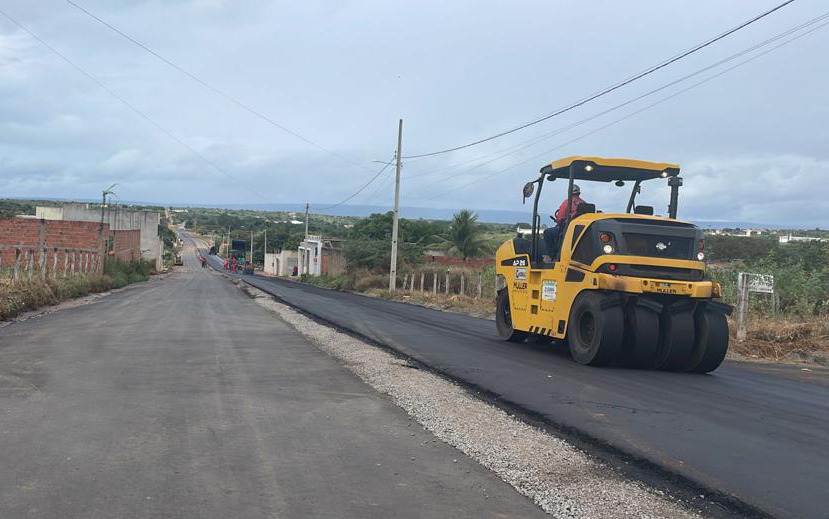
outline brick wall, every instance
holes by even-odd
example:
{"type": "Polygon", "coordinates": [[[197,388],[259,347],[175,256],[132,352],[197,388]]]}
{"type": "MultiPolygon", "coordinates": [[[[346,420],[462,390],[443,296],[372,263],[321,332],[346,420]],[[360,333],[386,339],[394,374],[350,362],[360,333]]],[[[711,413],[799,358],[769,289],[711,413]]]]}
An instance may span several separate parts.
{"type": "Polygon", "coordinates": [[[38,246],[38,220],[31,219],[11,218],[0,219],[0,245],[13,245],[34,246],[38,246]]]}
{"type": "MultiPolygon", "coordinates": [[[[47,268],[62,269],[67,262],[66,257],[67,250],[78,251],[70,257],[79,265],[88,260],[85,256],[82,261],[79,255],[80,251],[97,252],[101,250],[101,223],[52,220],[44,220],[29,218],[0,218],[0,266],[8,267],[14,265],[16,252],[12,247],[19,247],[23,249],[20,261],[26,264],[32,248],[33,263],[40,263],[43,248],[47,249],[46,256],[42,261],[47,268]]],[[[109,233],[109,224],[104,224],[104,235],[109,233]]]]}
{"type": "MultiPolygon", "coordinates": [[[[48,220],[44,220],[44,235],[45,241],[44,246],[48,247],[92,249],[96,250],[100,247],[101,227],[101,223],[88,222],[48,220]]],[[[104,223],[104,232],[105,237],[109,232],[109,225],[104,223]]]]}
{"type": "Polygon", "coordinates": [[[129,262],[130,261],[137,261],[141,256],[141,231],[137,229],[133,230],[118,230],[110,231],[110,235],[113,240],[113,248],[110,252],[110,257],[114,257],[121,261],[129,262]]]}

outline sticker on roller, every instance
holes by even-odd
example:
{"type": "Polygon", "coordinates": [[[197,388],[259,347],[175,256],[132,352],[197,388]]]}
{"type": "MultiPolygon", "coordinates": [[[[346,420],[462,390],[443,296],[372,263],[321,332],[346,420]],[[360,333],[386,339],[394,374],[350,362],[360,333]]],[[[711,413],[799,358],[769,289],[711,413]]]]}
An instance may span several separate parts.
{"type": "Polygon", "coordinates": [[[526,268],[517,268],[515,271],[515,279],[518,280],[526,280],[526,268]]]}
{"type": "Polygon", "coordinates": [[[546,280],[542,282],[542,292],[541,296],[543,301],[553,302],[556,300],[557,290],[557,282],[550,280],[546,280]]]}

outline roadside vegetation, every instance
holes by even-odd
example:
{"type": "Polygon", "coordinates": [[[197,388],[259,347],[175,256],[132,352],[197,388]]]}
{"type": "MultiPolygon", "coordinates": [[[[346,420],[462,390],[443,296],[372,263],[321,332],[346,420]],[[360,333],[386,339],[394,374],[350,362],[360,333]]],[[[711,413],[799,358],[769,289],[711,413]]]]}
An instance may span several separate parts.
{"type": "MultiPolygon", "coordinates": [[[[780,244],[776,237],[747,237],[710,235],[705,240],[711,262],[708,272],[711,278],[723,285],[725,303],[737,305],[737,277],[740,272],[774,275],[775,295],[751,294],[749,300],[749,316],[747,326],[747,340],[742,343],[732,341],[732,351],[753,358],[776,360],[804,360],[829,365],[829,242],[803,242],[780,244]]],[[[737,327],[732,323],[732,333],[737,327]]]]}
{"type": "Polygon", "coordinates": [[[123,287],[129,284],[148,280],[153,265],[145,261],[126,263],[111,259],[107,262],[104,274],[78,274],[67,277],[50,277],[42,278],[36,271],[30,279],[24,279],[14,283],[9,272],[4,271],[0,277],[0,320],[8,320],[24,312],[34,310],[41,307],[56,304],[71,299],[123,287]]]}

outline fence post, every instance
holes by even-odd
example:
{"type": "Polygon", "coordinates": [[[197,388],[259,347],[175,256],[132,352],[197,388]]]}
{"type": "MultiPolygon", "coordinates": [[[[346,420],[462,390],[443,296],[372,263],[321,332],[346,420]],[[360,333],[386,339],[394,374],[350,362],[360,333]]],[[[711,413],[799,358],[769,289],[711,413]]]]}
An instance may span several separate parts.
{"type": "Polygon", "coordinates": [[[69,258],[69,252],[68,250],[64,250],[64,257],[63,276],[64,278],[68,276],[69,258]]]}
{"type": "Polygon", "coordinates": [[[405,290],[407,285],[408,277],[410,275],[406,274],[405,273],[402,286],[403,290],[405,290]]]}
{"type": "Polygon", "coordinates": [[[424,292],[425,273],[425,272],[422,271],[421,273],[420,284],[420,291],[423,292],[424,292]]]}
{"type": "Polygon", "coordinates": [[[15,257],[13,277],[13,281],[16,282],[19,280],[20,261],[21,251],[19,248],[15,248],[15,257]]]}
{"type": "Polygon", "coordinates": [[[46,258],[47,250],[45,247],[40,250],[40,259],[39,261],[40,275],[43,280],[46,276],[46,258]]]}
{"type": "Polygon", "coordinates": [[[445,294],[448,295],[449,295],[450,285],[450,275],[449,270],[447,270],[446,275],[446,279],[445,294]]]}
{"type": "Polygon", "coordinates": [[[463,271],[461,272],[460,283],[460,287],[459,294],[461,295],[465,295],[465,276],[463,271]]]}
{"type": "Polygon", "coordinates": [[[52,276],[53,278],[57,277],[57,273],[58,253],[58,249],[55,247],[53,250],[53,259],[52,272],[52,276]]]}
{"type": "Polygon", "coordinates": [[[27,272],[27,278],[31,280],[32,274],[34,267],[34,260],[33,258],[34,254],[34,250],[30,248],[27,252],[27,264],[26,268],[27,272]]]}
{"type": "Polygon", "coordinates": [[[410,283],[410,291],[413,292],[415,288],[415,276],[414,271],[411,276],[410,283]]]}
{"type": "Polygon", "coordinates": [[[739,273],[738,276],[737,290],[738,294],[737,309],[737,331],[736,336],[737,340],[741,342],[745,340],[747,335],[746,324],[748,301],[748,288],[747,275],[744,273],[739,273]]]}
{"type": "Polygon", "coordinates": [[[482,272],[478,272],[477,289],[477,299],[481,299],[482,295],[482,272]]]}
{"type": "Polygon", "coordinates": [[[435,295],[437,294],[438,284],[438,273],[434,271],[433,276],[433,294],[435,295]]]}

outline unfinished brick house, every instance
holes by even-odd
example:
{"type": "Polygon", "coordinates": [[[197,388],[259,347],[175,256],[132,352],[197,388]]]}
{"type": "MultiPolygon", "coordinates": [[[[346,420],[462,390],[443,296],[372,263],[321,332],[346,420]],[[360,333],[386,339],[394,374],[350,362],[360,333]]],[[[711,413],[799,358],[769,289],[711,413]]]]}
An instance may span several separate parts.
{"type": "Polygon", "coordinates": [[[102,254],[124,261],[134,261],[141,257],[139,230],[111,231],[108,224],[76,221],[46,220],[29,217],[0,218],[0,267],[13,269],[15,279],[23,273],[30,276],[35,272],[45,275],[49,274],[62,275],[77,273],[99,272],[103,269],[102,254]]]}

